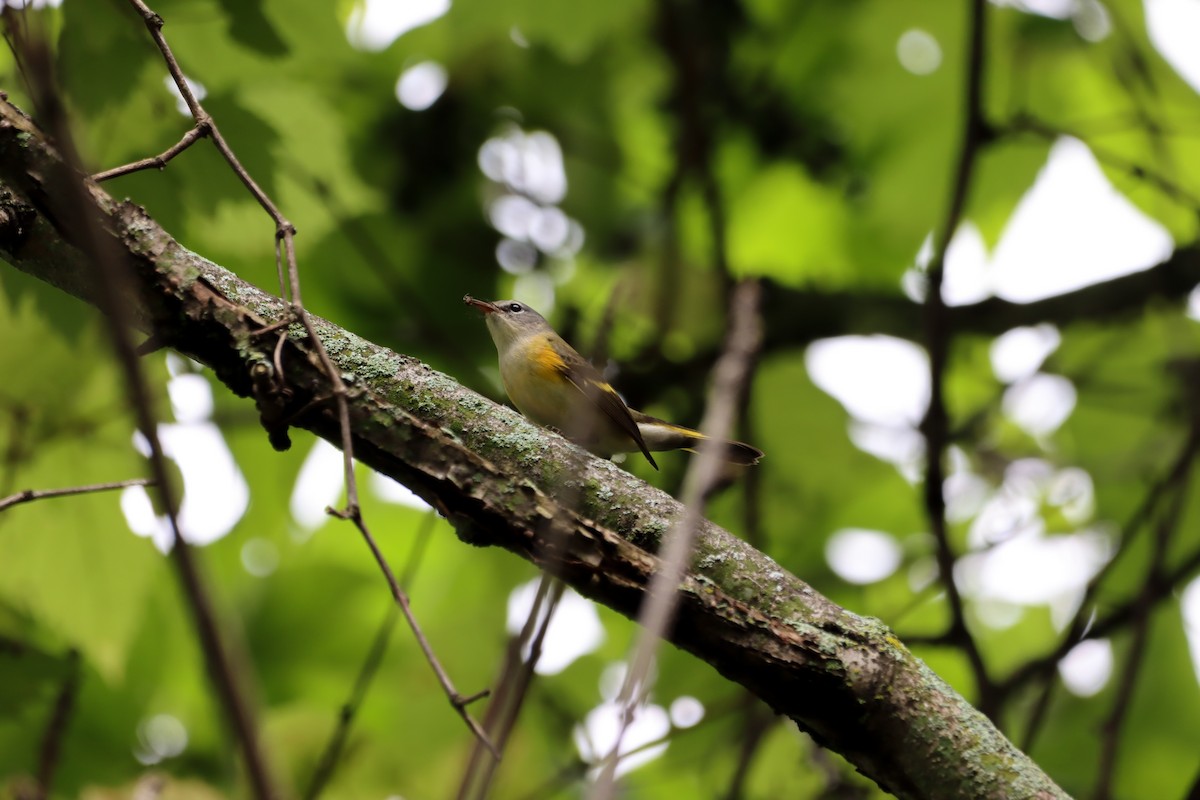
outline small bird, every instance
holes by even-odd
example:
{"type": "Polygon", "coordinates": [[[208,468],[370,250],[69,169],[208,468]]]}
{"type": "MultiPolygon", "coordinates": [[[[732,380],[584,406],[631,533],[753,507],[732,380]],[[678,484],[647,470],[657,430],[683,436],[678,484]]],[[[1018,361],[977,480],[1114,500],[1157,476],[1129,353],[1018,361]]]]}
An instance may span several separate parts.
{"type": "MultiPolygon", "coordinates": [[[[516,300],[485,301],[466,295],[463,302],[482,311],[498,352],[501,377],[509,398],[523,414],[538,424],[554,429],[597,455],[607,457],[617,453],[640,451],[657,471],[658,467],[650,452],[680,449],[692,451],[707,437],[693,429],[675,425],[629,408],[593,365],[561,338],[538,312],[516,300]]],[[[763,455],[762,451],[741,442],[722,441],[721,454],[730,464],[755,465],[763,455]]]]}

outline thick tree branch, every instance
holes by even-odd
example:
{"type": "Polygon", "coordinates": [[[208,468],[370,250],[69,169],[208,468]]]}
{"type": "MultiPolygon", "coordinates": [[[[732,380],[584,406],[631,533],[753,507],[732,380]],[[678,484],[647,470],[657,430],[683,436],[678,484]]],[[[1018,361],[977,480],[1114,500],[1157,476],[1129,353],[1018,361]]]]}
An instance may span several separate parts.
{"type": "MultiPolygon", "coordinates": [[[[906,649],[884,626],[841,609],[756,550],[709,522],[700,523],[693,565],[680,584],[679,610],[668,638],[762,698],[891,792],[906,798],[1064,797],[1060,789],[984,718],[906,649]]],[[[316,317],[314,327],[351,389],[350,412],[356,457],[409,486],[449,517],[465,542],[504,547],[558,576],[582,593],[629,616],[635,615],[661,562],[651,551],[683,509],[674,500],[608,462],[596,458],[412,359],[371,344],[316,317]]],[[[311,430],[337,444],[341,439],[329,382],[302,327],[292,324],[277,360],[272,337],[254,336],[261,328],[289,317],[287,305],[182,247],[139,208],[90,185],[103,228],[127,255],[138,284],[129,314],[163,341],[206,364],[238,395],[253,396],[266,418],[311,430]]],[[[95,301],[97,273],[73,242],[76,232],[60,227],[59,202],[40,177],[59,167],[56,153],[15,109],[0,103],[0,259],[86,300],[95,301]]]]}

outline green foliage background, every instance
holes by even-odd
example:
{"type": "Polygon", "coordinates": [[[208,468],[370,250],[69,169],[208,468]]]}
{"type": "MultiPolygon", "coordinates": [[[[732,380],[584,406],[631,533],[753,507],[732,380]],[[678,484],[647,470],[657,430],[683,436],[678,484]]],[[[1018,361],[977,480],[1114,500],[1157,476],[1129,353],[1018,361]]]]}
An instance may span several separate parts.
{"type": "MultiPolygon", "coordinates": [[[[573,267],[544,256],[536,269],[555,283],[554,323],[577,345],[592,342],[612,296],[617,298],[610,354],[627,368],[615,380],[635,405],[693,424],[701,411],[705,369],[677,369],[677,386],[648,377],[714,350],[722,336],[727,285],[714,256],[715,230],[725,236],[730,274],[821,292],[844,305],[845,332],[873,332],[870,297],[901,296],[900,278],[943,213],[959,135],[967,4],[936,0],[641,2],[633,0],[457,0],[446,15],[375,54],[352,49],[342,30],[355,5],[314,0],[158,0],[169,40],[233,149],[294,224],[308,309],[501,399],[491,343],[461,295],[509,297],[515,279],[498,268],[485,202],[496,190],[476,163],[483,142],[514,129],[551,132],[562,146],[569,189],[561,207],[587,231],[573,267]],[[445,66],[449,88],[427,111],[408,111],[394,100],[396,77],[423,59],[445,66]],[[940,43],[942,67],[921,77],[899,67],[895,42],[916,27],[940,43]],[[721,196],[725,221],[714,228],[705,199],[705,171],[721,196]]],[[[148,768],[171,775],[170,798],[246,794],[172,571],[147,540],[130,535],[113,494],[31,503],[0,514],[0,795],[15,795],[36,766],[41,737],[77,650],[82,677],[55,781],[55,796],[123,797],[148,768]],[[158,713],[178,717],[189,734],[184,752],[149,768],[135,760],[140,725],[158,713]]],[[[296,432],[290,453],[271,450],[249,404],[214,386],[215,416],[251,489],[250,508],[231,533],[201,551],[227,627],[252,677],[268,754],[289,793],[304,789],[390,604],[385,584],[352,527],[331,523],[301,531],[287,506],[311,438],[296,432]],[[276,547],[279,567],[264,578],[247,573],[241,558],[253,539],[276,547]]],[[[1088,43],[1071,23],[988,5],[986,113],[998,136],[984,148],[966,214],[992,245],[1044,162],[1054,138],[1010,130],[1021,119],[1076,133],[1105,155],[1107,177],[1183,246],[1196,240],[1200,189],[1200,105],[1195,94],[1150,47],[1141,2],[1109,0],[1110,35],[1088,43]],[[1173,197],[1121,163],[1166,175],[1183,193],[1173,197]]],[[[746,496],[735,489],[717,500],[710,515],[847,608],[892,623],[900,636],[936,636],[949,622],[943,596],[910,588],[909,571],[932,554],[918,487],[850,443],[844,408],[811,383],[801,342],[774,344],[757,371],[746,433],[769,453],[759,472],[760,530],[747,531],[746,496]],[[892,577],[865,587],[842,582],[823,558],[827,536],[847,525],[888,531],[901,543],[905,563],[892,577]]],[[[1177,300],[1129,317],[1072,324],[1045,369],[1075,381],[1078,406],[1057,433],[1035,440],[1004,418],[984,336],[956,338],[948,381],[950,409],[967,463],[997,487],[1004,465],[1025,455],[1087,470],[1097,486],[1093,520],[1118,532],[1180,449],[1196,406],[1198,331],[1177,300]]],[[[0,269],[0,494],[142,475],[119,378],[93,312],[13,270],[0,269]]],[[[59,70],[86,162],[97,171],[163,151],[189,127],[164,85],[163,63],[132,8],[120,0],[73,1],[41,15],[55,34],[59,70]]],[[[470,743],[407,631],[396,628],[327,797],[443,797],[456,788],[470,743]]],[[[534,569],[506,554],[466,547],[437,519],[410,584],[416,614],[461,691],[472,692],[492,683],[506,644],[504,600],[534,569]]],[[[205,142],[168,165],[109,183],[109,191],[140,203],[183,244],[265,288],[276,286],[271,222],[205,142]]],[[[1176,595],[1154,607],[1144,664],[1121,741],[1117,797],[1182,797],[1197,771],[1200,699],[1176,595]]],[[[601,608],[608,637],[600,649],[536,685],[497,781],[498,798],[579,794],[572,728],[599,700],[599,675],[627,652],[633,625],[601,608]]],[[[741,692],[689,655],[664,652],[655,701],[693,694],[709,709],[702,726],[674,734],[665,755],[628,776],[629,797],[715,796],[730,782],[746,727],[741,692]]],[[[776,724],[753,762],[745,797],[847,797],[876,791],[789,726],[776,724]]],[[[1087,794],[1095,778],[1102,724],[1114,703],[1115,679],[1092,699],[1057,690],[1031,755],[1071,794],[1087,794]]],[[[1025,608],[1012,628],[989,629],[967,608],[992,674],[1001,678],[1059,641],[1045,607],[1025,608]]],[[[364,510],[392,563],[404,571],[427,515],[367,494],[364,510]]],[[[1151,537],[1142,533],[1099,588],[1099,612],[1132,598],[1145,583],[1151,537]]],[[[956,650],[926,645],[916,650],[969,699],[976,691],[966,662],[956,650]]],[[[1187,502],[1167,559],[1169,568],[1200,546],[1195,504],[1187,502]]],[[[1035,692],[1016,692],[999,721],[1019,741],[1035,692]]],[[[633,460],[629,468],[670,491],[682,476],[684,456],[667,457],[659,475],[633,460]]],[[[21,103],[21,81],[10,56],[0,56],[3,88],[21,103]]],[[[1054,534],[1075,530],[1048,501],[1041,510],[1054,534]]],[[[1125,662],[1130,634],[1114,636],[1117,672],[1125,662]]],[[[969,519],[951,527],[956,549],[965,550],[969,519]]],[[[159,355],[147,360],[161,387],[168,376],[159,355]]]]}

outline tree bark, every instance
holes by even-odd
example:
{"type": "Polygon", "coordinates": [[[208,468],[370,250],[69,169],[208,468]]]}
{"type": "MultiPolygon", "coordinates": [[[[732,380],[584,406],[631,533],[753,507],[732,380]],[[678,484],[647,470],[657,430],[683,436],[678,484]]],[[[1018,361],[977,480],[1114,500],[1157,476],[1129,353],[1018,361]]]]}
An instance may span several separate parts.
{"type": "MultiPolygon", "coordinates": [[[[888,790],[903,798],[1051,798],[1067,796],[984,717],[902,645],[882,623],[845,611],[738,538],[706,521],[699,531],[692,567],[681,584],[679,614],[668,639],[744,686],[888,790]]],[[[659,561],[653,551],[682,509],[672,498],[603,459],[598,459],[413,359],[384,349],[318,318],[318,335],[352,390],[350,409],[356,458],[410,487],[445,515],[468,544],[503,547],[560,577],[582,594],[634,618],[659,561]]],[[[160,341],[204,363],[237,395],[254,398],[273,442],[282,446],[288,425],[308,429],[340,446],[339,427],[330,387],[299,324],[261,334],[263,328],[288,319],[288,305],[179,245],[139,207],[113,198],[89,181],[99,220],[127,257],[137,290],[129,302],[130,319],[160,341]],[[279,335],[286,335],[277,375],[273,354],[279,335]]],[[[0,259],[91,303],[98,273],[77,245],[63,208],[65,181],[77,180],[37,129],[17,109],[0,101],[0,259]]]]}

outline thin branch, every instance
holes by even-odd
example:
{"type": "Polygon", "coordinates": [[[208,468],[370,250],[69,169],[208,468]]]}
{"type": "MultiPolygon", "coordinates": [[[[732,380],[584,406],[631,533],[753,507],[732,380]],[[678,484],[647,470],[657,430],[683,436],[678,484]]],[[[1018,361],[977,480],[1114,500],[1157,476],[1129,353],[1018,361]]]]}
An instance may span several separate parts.
{"type": "Polygon", "coordinates": [[[1058,683],[1054,678],[1053,671],[1046,674],[1042,687],[1030,710],[1024,732],[1022,733],[1021,746],[1024,751],[1030,752],[1036,742],[1037,736],[1045,719],[1058,683]]]}
{"type": "Polygon", "coordinates": [[[425,293],[421,291],[418,281],[397,263],[397,253],[381,243],[373,230],[348,209],[333,187],[296,160],[284,160],[280,167],[322,203],[324,209],[352,249],[358,256],[358,265],[371,271],[390,293],[391,298],[380,298],[380,304],[401,304],[415,317],[405,322],[417,325],[417,332],[410,338],[436,342],[439,353],[452,361],[455,374],[466,374],[473,371],[481,376],[485,375],[475,354],[468,349],[459,335],[458,318],[449,318],[431,308],[425,293]]]}
{"type": "MultiPolygon", "coordinates": [[[[462,695],[457,691],[412,612],[410,601],[407,594],[400,585],[370,532],[358,508],[355,496],[352,510],[342,511],[327,509],[327,513],[353,522],[362,535],[384,575],[396,603],[408,624],[418,644],[452,706],[474,734],[490,750],[498,756],[498,752],[480,725],[466,709],[469,704],[487,695],[487,690],[468,696],[462,695]]],[[[340,416],[343,420],[349,418],[343,412],[340,416]]],[[[343,429],[343,436],[348,435],[348,431],[343,429]]]]}
{"type": "Polygon", "coordinates": [[[1151,561],[1137,601],[1132,622],[1132,636],[1125,666],[1118,680],[1116,694],[1110,714],[1102,726],[1101,749],[1098,774],[1093,796],[1097,800],[1110,800],[1116,770],[1121,733],[1133,700],[1133,695],[1146,652],[1155,587],[1161,584],[1171,539],[1178,527],[1187,496],[1181,487],[1177,487],[1171,505],[1157,525],[1151,561]]]}
{"type": "MultiPolygon", "coordinates": [[[[389,604],[388,612],[377,631],[366,657],[356,677],[351,695],[343,705],[339,717],[339,721],[324,750],[303,797],[307,800],[316,800],[324,790],[334,773],[344,750],[352,725],[383,660],[399,613],[397,604],[389,604]]],[[[425,552],[425,548],[437,518],[431,510],[424,518],[415,538],[401,582],[405,586],[409,586],[425,552]]]]}
{"type": "Polygon", "coordinates": [[[59,489],[41,490],[28,489],[4,498],[0,498],[0,512],[4,511],[13,506],[36,500],[115,490],[135,486],[149,486],[154,485],[154,480],[145,478],[138,478],[121,481],[78,486],[59,489]]]}
{"type": "Polygon", "coordinates": [[[744,708],[744,717],[740,734],[736,741],[738,745],[738,756],[729,786],[724,795],[725,800],[739,800],[745,795],[745,787],[753,760],[771,728],[779,721],[778,717],[767,709],[751,693],[743,696],[744,708]]]}
{"type": "Polygon", "coordinates": [[[1148,608],[1144,608],[1135,622],[1125,665],[1117,682],[1117,691],[1111,712],[1101,727],[1101,749],[1096,786],[1093,793],[1094,800],[1109,800],[1112,796],[1112,784],[1115,774],[1120,735],[1131,703],[1139,672],[1143,662],[1149,634],[1148,608]]]}
{"type": "Polygon", "coordinates": [[[977,687],[981,711],[993,718],[997,712],[992,684],[979,648],[967,625],[963,600],[953,574],[956,557],[950,542],[945,515],[943,458],[949,442],[947,410],[944,397],[944,381],[952,332],[948,322],[942,290],[946,253],[963,216],[979,150],[988,136],[982,105],[986,11],[986,0],[972,0],[968,36],[964,122],[957,166],[954,172],[947,212],[937,236],[934,255],[929,268],[925,313],[926,344],[930,362],[930,393],[928,410],[921,427],[926,443],[925,507],[935,542],[935,552],[940,581],[945,588],[951,616],[948,638],[967,656],[977,687]]]}
{"type": "MultiPolygon", "coordinates": [[[[1109,325],[1142,312],[1150,304],[1157,300],[1181,309],[1189,293],[1200,283],[1200,248],[1190,244],[1178,247],[1163,262],[1144,270],[1029,303],[1018,303],[994,297],[970,304],[946,308],[943,312],[948,326],[959,335],[995,336],[1013,328],[1047,322],[1062,326],[1097,320],[1109,325]]],[[[773,353],[804,346],[819,339],[846,335],[880,333],[915,341],[923,340],[922,322],[913,302],[896,292],[857,290],[853,291],[786,287],[765,279],[763,311],[765,326],[763,353],[773,353]]],[[[622,389],[634,407],[658,393],[662,386],[699,387],[719,351],[719,344],[703,347],[687,359],[677,362],[664,358],[653,345],[628,361],[622,371],[622,389]]]]}
{"type": "MultiPolygon", "coordinates": [[[[1168,572],[1153,580],[1145,597],[1140,593],[1120,604],[1104,615],[1092,620],[1089,613],[1079,617],[1085,626],[1078,635],[1066,635],[1054,651],[1026,664],[1001,685],[1002,691],[1008,692],[1035,678],[1041,678],[1042,688],[1030,712],[1021,744],[1023,751],[1030,752],[1040,731],[1051,698],[1056,685],[1054,667],[1081,641],[1106,637],[1129,625],[1136,620],[1144,605],[1151,610],[1159,603],[1172,596],[1178,587],[1200,570],[1200,548],[1197,548],[1168,572]]],[[[1091,610],[1091,603],[1086,603],[1080,606],[1091,610]]]]}
{"type": "MultiPolygon", "coordinates": [[[[593,765],[576,756],[576,759],[562,768],[549,779],[529,793],[523,796],[524,800],[537,800],[558,796],[568,785],[584,778],[593,765]]],[[[623,762],[644,752],[667,745],[692,732],[706,729],[706,725],[696,725],[688,727],[672,727],[664,735],[629,749],[619,755],[619,760],[623,762]]],[[[737,703],[723,701],[706,709],[704,722],[710,725],[719,721],[738,709],[737,703]]]]}
{"type": "Polygon", "coordinates": [[[361,666],[349,699],[343,705],[338,716],[338,723],[321,756],[303,797],[307,800],[314,800],[320,796],[333,776],[343,752],[354,720],[365,698],[368,689],[383,659],[399,613],[396,604],[389,604],[387,614],[377,630],[366,658],[361,666]]]}
{"type": "MultiPolygon", "coordinates": [[[[648,693],[658,644],[673,624],[680,580],[690,564],[696,531],[711,493],[723,482],[725,470],[713,441],[731,436],[748,395],[763,337],[761,310],[762,287],[758,281],[745,281],[733,288],[726,243],[726,220],[720,192],[711,167],[712,134],[698,87],[706,85],[705,70],[721,58],[722,44],[711,40],[698,43],[685,24],[695,19],[672,0],[663,0],[658,4],[657,37],[674,68],[675,78],[669,103],[678,121],[676,167],[664,190],[663,205],[667,215],[669,240],[665,249],[667,276],[678,271],[678,234],[675,217],[679,193],[689,173],[698,179],[706,208],[714,262],[726,293],[733,289],[729,304],[729,332],[724,350],[713,369],[713,390],[700,428],[709,439],[699,449],[699,454],[689,465],[680,495],[685,511],[670,529],[659,552],[662,563],[638,612],[640,631],[616,703],[621,713],[617,734],[588,796],[596,800],[607,800],[615,791],[615,774],[624,735],[648,693]]],[[[663,327],[669,326],[669,316],[662,315],[663,327]]]]}
{"type": "Polygon", "coordinates": [[[210,673],[242,752],[254,794],[262,800],[278,797],[259,744],[254,718],[230,656],[221,639],[212,602],[178,522],[178,505],[159,438],[150,392],[126,324],[131,277],[115,247],[116,242],[104,234],[96,215],[97,209],[81,178],[80,162],[54,77],[48,45],[43,41],[17,41],[17,46],[25,53],[40,117],[47,123],[65,162],[55,175],[46,176],[47,182],[57,182],[65,215],[73,224],[79,243],[103,277],[97,285],[97,296],[125,383],[136,426],[147,442],[151,478],[159,490],[173,539],[172,559],[177,567],[210,673]]]}
{"type": "Polygon", "coordinates": [[[725,351],[715,366],[713,392],[700,429],[709,439],[701,445],[685,476],[681,499],[685,511],[667,533],[660,553],[661,567],[654,576],[638,615],[640,631],[616,704],[621,708],[620,726],[614,745],[602,764],[601,771],[588,796],[594,800],[607,800],[615,789],[615,772],[623,736],[649,688],[650,674],[659,640],[670,630],[678,600],[678,587],[690,561],[694,536],[702,518],[708,496],[721,480],[724,467],[716,441],[728,438],[737,416],[736,402],[750,376],[749,368],[761,343],[762,332],[759,311],[762,287],[755,281],[743,281],[735,290],[730,306],[731,328],[725,351]]]}
{"type": "Polygon", "coordinates": [[[203,128],[229,166],[274,222],[276,229],[276,255],[281,283],[280,296],[290,298],[290,313],[304,328],[318,360],[329,379],[339,419],[347,500],[346,507],[333,515],[353,522],[363,537],[382,572],[396,602],[412,629],[422,650],[453,706],[476,736],[483,736],[482,729],[466,710],[467,700],[455,690],[447,674],[438,661],[412,613],[407,596],[400,586],[375,541],[361,513],[354,464],[353,444],[345,383],[329,356],[303,303],[294,243],[295,229],[242,165],[222,135],[219,128],[194,95],[162,31],[164,20],[141,0],[128,0],[141,17],[162,55],[170,74],[195,121],[197,129],[203,128]]]}
{"type": "MultiPolygon", "coordinates": [[[[1130,544],[1155,513],[1161,500],[1186,482],[1200,451],[1200,421],[1193,421],[1193,426],[1180,450],[1160,479],[1156,480],[1124,526],[1121,545],[1112,558],[1088,582],[1078,609],[1055,648],[1047,654],[1025,663],[997,685],[999,696],[1005,697],[1035,679],[1051,680],[1058,663],[1083,639],[1102,637],[1125,624],[1132,618],[1139,601],[1138,595],[1094,620],[1094,600],[1103,582],[1126,553],[1130,552],[1130,544]]],[[[1184,558],[1156,587],[1155,602],[1168,595],[1173,587],[1190,575],[1200,564],[1200,549],[1190,557],[1184,558]]],[[[1040,713],[1038,709],[1044,701],[1040,700],[1035,703],[1030,721],[1027,725],[1025,739],[1031,745],[1040,713]]]]}
{"type": "MultiPolygon", "coordinates": [[[[544,640],[565,589],[562,581],[544,574],[538,585],[533,604],[518,636],[510,638],[503,665],[484,720],[485,729],[501,754],[505,749],[530,689],[537,665],[542,655],[544,640]],[[529,652],[527,657],[523,654],[527,647],[529,652]]],[[[490,759],[479,741],[475,743],[457,797],[461,800],[468,798],[486,798],[489,794],[493,779],[500,762],[494,755],[490,759]]]]}
{"type": "Polygon", "coordinates": [[[868,800],[878,795],[869,788],[848,780],[842,764],[823,748],[819,747],[814,743],[809,757],[812,764],[826,781],[819,794],[813,796],[814,800],[868,800]]]}
{"type": "Polygon", "coordinates": [[[186,132],[180,141],[159,155],[134,162],[94,174],[91,179],[98,183],[140,171],[154,168],[160,170],[164,169],[167,163],[187,149],[198,140],[209,135],[211,128],[211,120],[201,122],[196,122],[193,127],[186,132]]]}
{"type": "Polygon", "coordinates": [[[169,72],[180,94],[196,123],[197,128],[205,127],[215,146],[237,176],[276,224],[278,235],[291,237],[296,229],[284,217],[268,196],[257,184],[242,165],[224,139],[216,125],[195,96],[162,32],[164,22],[161,16],[154,12],[141,0],[128,0],[142,18],[165,61],[169,72]]]}
{"type": "Polygon", "coordinates": [[[67,673],[57,696],[40,745],[37,776],[38,790],[41,798],[50,798],[54,778],[60,759],[62,744],[75,703],[82,677],[82,672],[79,654],[76,650],[70,650],[67,657],[67,673]]]}

